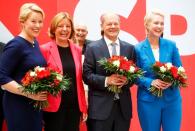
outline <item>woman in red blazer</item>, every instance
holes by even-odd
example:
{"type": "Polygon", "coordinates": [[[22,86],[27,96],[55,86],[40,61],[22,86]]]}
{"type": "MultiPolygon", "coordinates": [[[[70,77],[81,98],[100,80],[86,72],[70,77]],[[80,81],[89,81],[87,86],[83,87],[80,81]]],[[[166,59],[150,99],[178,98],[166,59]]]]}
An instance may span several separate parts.
{"type": "Polygon", "coordinates": [[[60,71],[64,75],[70,78],[71,84],[70,89],[66,91],[62,91],[58,97],[54,97],[49,94],[48,97],[49,105],[44,111],[43,117],[45,125],[45,131],[79,131],[79,125],[81,118],[84,122],[87,118],[87,109],[85,97],[84,89],[82,81],[82,62],[81,64],[82,53],[80,48],[69,39],[73,39],[74,33],[73,23],[68,13],[64,12],[60,12],[52,19],[49,31],[49,35],[52,41],[42,45],[41,48],[43,54],[46,60],[49,67],[60,71]]]}

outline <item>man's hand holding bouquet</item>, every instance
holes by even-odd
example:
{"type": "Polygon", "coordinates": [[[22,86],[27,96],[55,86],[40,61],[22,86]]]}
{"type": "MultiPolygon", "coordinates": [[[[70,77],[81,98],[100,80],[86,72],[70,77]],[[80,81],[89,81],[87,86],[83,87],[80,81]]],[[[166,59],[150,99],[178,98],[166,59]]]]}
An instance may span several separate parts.
{"type": "Polygon", "coordinates": [[[135,82],[136,78],[137,78],[143,75],[144,72],[139,68],[135,65],[133,61],[129,60],[125,57],[121,56],[112,56],[112,57],[107,59],[105,58],[102,59],[98,61],[101,66],[103,66],[103,68],[108,72],[113,74],[107,78],[108,90],[115,93],[121,93],[122,91],[121,87],[129,82],[132,84],[135,82]]]}

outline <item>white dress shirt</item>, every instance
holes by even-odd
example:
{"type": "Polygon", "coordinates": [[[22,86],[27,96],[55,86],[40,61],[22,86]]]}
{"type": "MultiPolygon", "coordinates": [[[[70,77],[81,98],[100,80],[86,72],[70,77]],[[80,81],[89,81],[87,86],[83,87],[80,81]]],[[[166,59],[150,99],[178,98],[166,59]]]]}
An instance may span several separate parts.
{"type": "Polygon", "coordinates": [[[159,61],[159,48],[155,49],[152,49],[153,54],[155,59],[155,61],[159,61]]]}
{"type": "Polygon", "coordinates": [[[116,45],[116,49],[117,55],[120,55],[120,46],[119,39],[115,40],[117,41],[113,41],[109,40],[105,35],[104,38],[109,51],[110,57],[112,54],[112,45],[110,44],[115,43],[116,45]]]}

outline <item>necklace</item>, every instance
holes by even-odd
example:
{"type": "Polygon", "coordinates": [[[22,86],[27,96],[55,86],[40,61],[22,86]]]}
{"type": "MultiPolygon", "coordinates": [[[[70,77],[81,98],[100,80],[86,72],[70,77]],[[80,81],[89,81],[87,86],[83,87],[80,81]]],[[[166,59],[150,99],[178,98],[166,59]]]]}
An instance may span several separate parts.
{"type": "Polygon", "coordinates": [[[35,46],[35,42],[33,40],[32,45],[33,49],[35,46]]]}

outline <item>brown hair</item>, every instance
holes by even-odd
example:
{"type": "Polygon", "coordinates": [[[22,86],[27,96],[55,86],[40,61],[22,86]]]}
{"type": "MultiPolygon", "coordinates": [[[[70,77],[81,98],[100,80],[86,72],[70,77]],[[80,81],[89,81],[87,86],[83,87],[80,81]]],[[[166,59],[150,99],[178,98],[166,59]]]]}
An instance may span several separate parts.
{"type": "Polygon", "coordinates": [[[51,39],[55,39],[55,32],[57,28],[57,27],[61,20],[66,19],[70,21],[71,25],[71,32],[69,40],[70,39],[74,39],[74,28],[72,19],[68,13],[66,12],[61,12],[57,14],[56,14],[51,21],[51,23],[49,29],[49,33],[48,31],[49,36],[51,39]]]}

